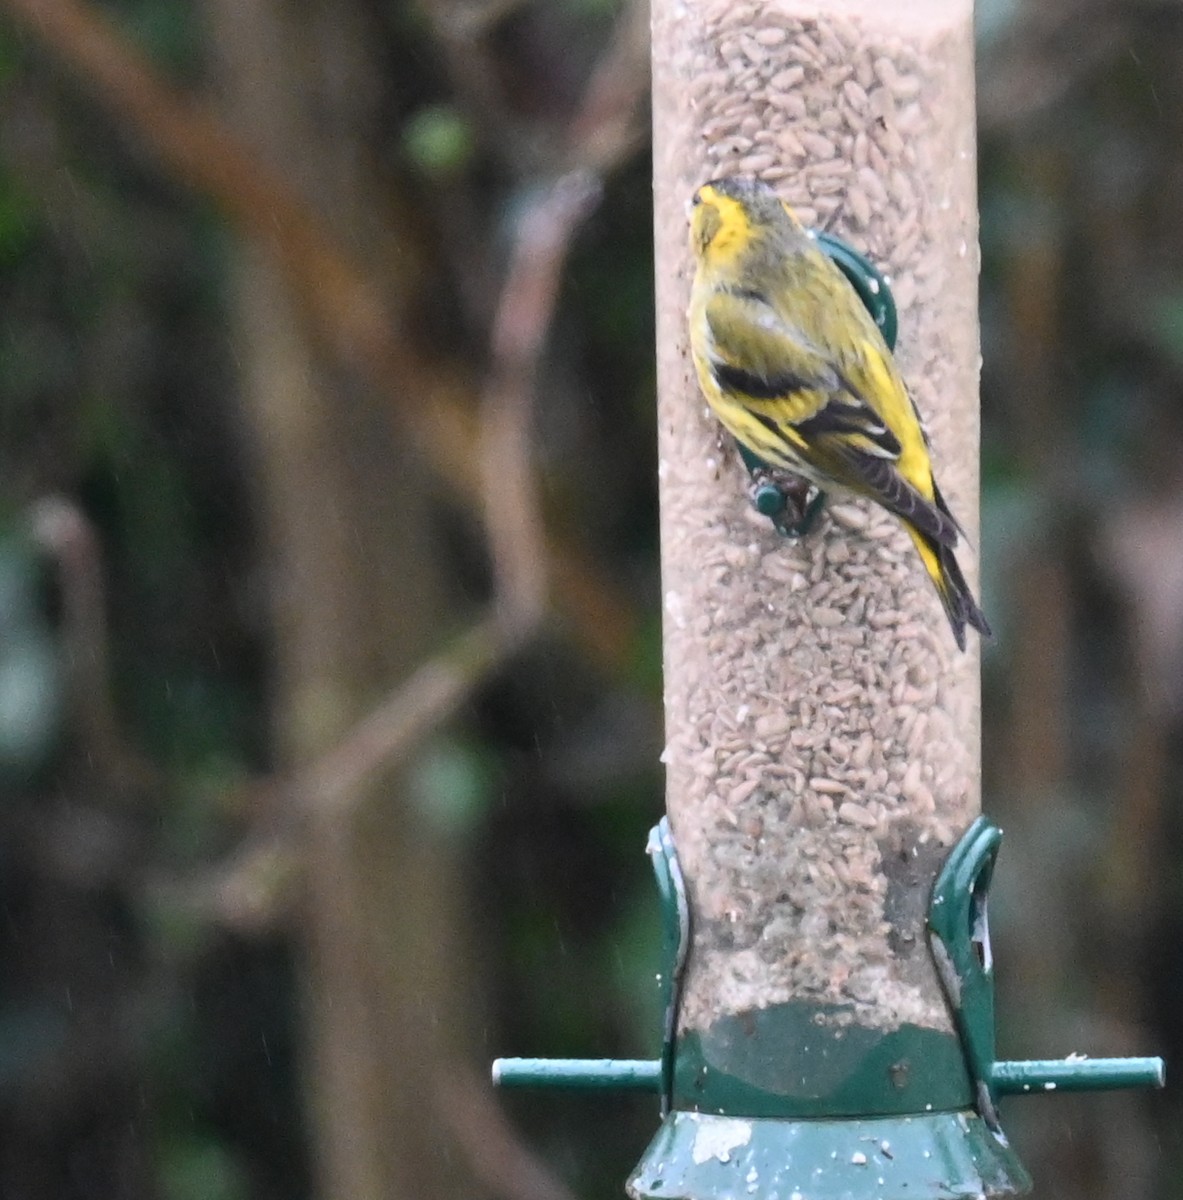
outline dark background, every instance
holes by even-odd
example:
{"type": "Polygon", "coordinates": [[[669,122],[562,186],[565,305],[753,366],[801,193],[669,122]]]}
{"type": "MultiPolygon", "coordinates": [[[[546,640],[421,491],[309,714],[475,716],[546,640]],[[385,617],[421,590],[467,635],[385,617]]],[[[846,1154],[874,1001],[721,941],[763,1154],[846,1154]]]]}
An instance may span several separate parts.
{"type": "MultiPolygon", "coordinates": [[[[213,0],[3,1],[0,25],[0,1198],[483,1197],[529,1200],[616,1194],[657,1122],[651,1101],[490,1095],[484,1065],[498,1053],[651,1055],[656,1049],[657,910],[642,846],[661,807],[660,661],[645,17],[607,0],[213,0]],[[550,185],[572,168],[592,179],[579,204],[550,185]],[[538,614],[543,572],[554,604],[538,614]]],[[[1163,0],[982,0],[978,7],[982,237],[984,605],[998,634],[984,657],[986,806],[1007,832],[992,900],[1005,1056],[1183,1052],[1183,836],[1179,816],[1183,661],[1183,7],[1163,0]]],[[[1055,1097],[1008,1103],[1007,1126],[1043,1197],[1181,1197],[1179,1104],[1165,1093],[1055,1097]]]]}

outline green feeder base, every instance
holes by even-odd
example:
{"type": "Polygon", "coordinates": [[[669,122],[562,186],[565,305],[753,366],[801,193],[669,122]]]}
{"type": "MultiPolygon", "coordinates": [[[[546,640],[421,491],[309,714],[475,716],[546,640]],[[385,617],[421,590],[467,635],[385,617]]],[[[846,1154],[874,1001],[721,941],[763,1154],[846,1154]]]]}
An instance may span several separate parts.
{"type": "Polygon", "coordinates": [[[1163,1085],[1163,1062],[1157,1058],[1000,1061],[996,1058],[992,964],[986,917],[986,895],[1002,832],[982,817],[973,823],[950,853],[934,885],[928,919],[933,957],[960,1036],[907,1025],[885,1034],[851,1025],[838,1043],[814,1018],[836,1015],[797,999],[747,1014],[720,1015],[704,1030],[677,1032],[681,980],[691,941],[690,912],[668,823],[663,817],[648,843],[663,902],[665,949],[659,980],[665,1012],[660,1060],[498,1059],[493,1080],[503,1086],[649,1091],[661,1096],[664,1122],[626,1186],[633,1200],[980,1200],[1028,1192],[1031,1181],[998,1128],[997,1101],[1007,1095],[1163,1085]]]}
{"type": "Polygon", "coordinates": [[[994,1134],[976,1111],[939,1112],[883,1118],[789,1120],[719,1116],[681,1110],[669,1114],[628,1182],[627,1191],[636,1200],[862,1200],[969,1200],[1022,1193],[1030,1189],[1031,1179],[1005,1141],[994,1134]]]}

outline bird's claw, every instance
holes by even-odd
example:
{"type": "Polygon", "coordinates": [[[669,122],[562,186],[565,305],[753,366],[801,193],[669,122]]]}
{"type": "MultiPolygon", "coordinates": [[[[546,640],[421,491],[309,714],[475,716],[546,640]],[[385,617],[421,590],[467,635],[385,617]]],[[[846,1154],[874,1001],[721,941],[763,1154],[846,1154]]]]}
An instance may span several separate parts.
{"type": "Polygon", "coordinates": [[[771,472],[757,468],[753,473],[748,495],[754,508],[771,520],[778,533],[785,537],[798,538],[809,533],[825,503],[825,493],[808,481],[796,476],[778,473],[775,478],[771,472]]]}

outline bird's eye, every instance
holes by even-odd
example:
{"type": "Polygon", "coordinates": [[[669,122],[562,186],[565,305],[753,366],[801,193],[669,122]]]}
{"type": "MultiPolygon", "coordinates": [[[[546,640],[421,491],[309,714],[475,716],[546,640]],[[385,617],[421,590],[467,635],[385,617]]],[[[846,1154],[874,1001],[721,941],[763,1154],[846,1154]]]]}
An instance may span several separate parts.
{"type": "Polygon", "coordinates": [[[696,192],[691,201],[691,207],[698,207],[702,202],[702,197],[701,192],[696,192]]]}

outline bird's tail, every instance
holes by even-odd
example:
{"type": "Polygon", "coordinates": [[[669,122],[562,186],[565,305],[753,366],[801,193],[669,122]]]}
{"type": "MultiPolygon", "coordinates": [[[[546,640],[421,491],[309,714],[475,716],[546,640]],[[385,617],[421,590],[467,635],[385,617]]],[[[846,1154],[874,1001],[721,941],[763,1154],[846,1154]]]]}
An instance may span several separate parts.
{"type": "Polygon", "coordinates": [[[969,588],[951,546],[939,542],[906,521],[906,527],[916,546],[926,570],[932,580],[949,621],[958,647],[963,651],[966,646],[966,625],[971,626],[986,638],[992,636],[991,628],[969,588]]]}

